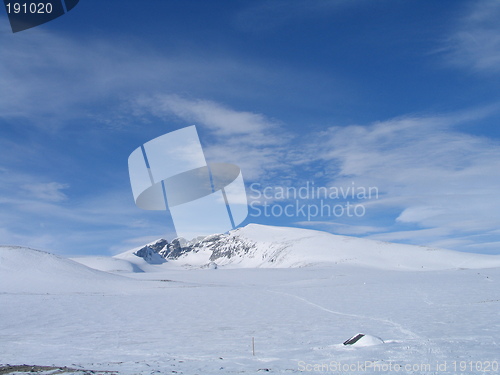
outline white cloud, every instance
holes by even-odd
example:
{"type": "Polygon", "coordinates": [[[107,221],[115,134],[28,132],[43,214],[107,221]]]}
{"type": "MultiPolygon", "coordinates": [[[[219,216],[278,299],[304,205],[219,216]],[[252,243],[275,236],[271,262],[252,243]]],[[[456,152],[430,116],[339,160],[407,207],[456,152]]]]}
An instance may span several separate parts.
{"type": "Polygon", "coordinates": [[[290,168],[285,161],[286,147],[291,135],[283,130],[278,122],[271,120],[261,114],[245,111],[238,111],[212,101],[195,99],[191,100],[175,95],[157,95],[152,97],[143,97],[134,102],[134,106],[137,113],[145,112],[164,118],[177,118],[188,124],[194,124],[206,130],[211,136],[206,139],[202,138],[206,157],[209,162],[225,162],[237,164],[242,170],[244,178],[252,180],[266,176],[266,174],[290,168]]]}
{"type": "MultiPolygon", "coordinates": [[[[132,37],[103,37],[90,34],[86,37],[75,38],[70,35],[52,33],[39,29],[34,33],[22,33],[12,34],[7,28],[8,22],[0,16],[0,82],[0,86],[5,94],[0,102],[0,117],[10,119],[29,119],[30,123],[48,131],[77,124],[83,119],[90,119],[88,126],[95,122],[113,129],[137,127],[137,118],[131,119],[127,101],[145,93],[186,93],[203,97],[228,97],[246,101],[266,102],[275,97],[277,89],[290,93],[281,101],[281,105],[302,104],[301,90],[316,90],[324,85],[337,87],[341,84],[322,74],[292,68],[278,62],[254,61],[231,55],[225,52],[206,54],[191,48],[161,51],[155,50],[147,42],[139,43],[132,37]]],[[[198,100],[187,103],[179,97],[171,96],[169,100],[170,109],[180,116],[200,119],[227,134],[238,134],[244,127],[231,125],[234,120],[232,111],[222,106],[214,106],[210,101],[198,100]],[[214,118],[225,121],[221,124],[213,122],[214,118]]],[[[239,112],[237,120],[245,122],[246,126],[266,126],[269,120],[257,113],[239,112]]],[[[323,96],[330,98],[332,94],[328,91],[323,96]]]]}
{"type": "MultiPolygon", "coordinates": [[[[229,64],[224,61],[210,61],[196,62],[199,60],[185,57],[153,53],[147,46],[139,45],[129,39],[105,39],[92,37],[75,39],[68,36],[47,32],[41,29],[34,33],[19,33],[14,35],[8,31],[0,32],[0,86],[6,94],[0,103],[0,116],[9,118],[14,117],[28,118],[41,127],[52,129],[62,125],[63,121],[69,118],[80,118],[94,115],[96,107],[104,100],[110,104],[110,94],[121,101],[131,95],[141,92],[168,88],[173,91],[184,88],[195,82],[202,86],[211,81],[210,77],[217,76],[229,64]],[[93,111],[87,111],[85,106],[93,106],[93,111]]],[[[8,22],[2,18],[2,28],[6,29],[8,22]]]]}
{"type": "Polygon", "coordinates": [[[293,223],[302,226],[311,227],[315,229],[319,229],[324,230],[331,231],[337,234],[346,235],[365,235],[369,233],[385,231],[383,227],[370,226],[364,225],[352,225],[341,223],[329,221],[302,221],[293,223]]]}
{"type": "MultiPolygon", "coordinates": [[[[337,186],[354,181],[361,186],[377,186],[380,193],[379,199],[366,202],[365,206],[372,214],[399,211],[397,219],[400,223],[416,225],[421,228],[440,229],[442,235],[492,231],[499,226],[500,199],[497,188],[500,184],[500,174],[497,169],[500,164],[500,145],[498,141],[475,136],[455,130],[454,125],[467,121],[473,122],[474,117],[469,112],[461,115],[401,118],[366,126],[333,127],[321,134],[322,143],[328,145],[318,150],[318,158],[327,160],[337,166],[339,172],[332,183],[337,186]]],[[[376,238],[392,240],[397,239],[423,241],[422,231],[401,231],[396,233],[384,234],[376,238]]],[[[439,235],[428,239],[439,240],[439,235]]]]}
{"type": "Polygon", "coordinates": [[[444,209],[439,207],[419,206],[414,207],[410,207],[404,210],[395,220],[404,223],[411,223],[420,222],[430,218],[435,217],[444,213],[444,209]]]}
{"type": "Polygon", "coordinates": [[[67,188],[70,186],[67,184],[63,184],[56,182],[50,182],[48,183],[34,183],[22,185],[21,188],[32,198],[39,199],[44,201],[57,202],[62,201],[67,199],[67,197],[62,190],[67,188]]]}
{"type": "MultiPolygon", "coordinates": [[[[422,242],[430,245],[438,239],[441,239],[451,234],[450,230],[443,228],[431,228],[427,229],[410,230],[402,231],[404,230],[373,234],[366,236],[371,239],[379,240],[384,241],[394,242],[403,241],[422,241],[422,242]]],[[[453,243],[463,243],[461,241],[453,243]]]]}
{"type": "Polygon", "coordinates": [[[185,121],[202,124],[212,130],[219,136],[259,135],[265,132],[269,128],[276,128],[276,123],[259,114],[246,111],[237,111],[226,107],[213,101],[203,100],[188,100],[176,95],[159,95],[153,98],[143,98],[136,101],[139,106],[148,106],[152,112],[159,115],[172,114],[185,121]]]}
{"type": "Polygon", "coordinates": [[[168,215],[163,211],[159,213],[139,210],[134,204],[129,186],[125,185],[119,190],[95,191],[88,195],[83,195],[70,199],[61,191],[69,187],[66,183],[40,181],[40,176],[0,167],[0,239],[2,244],[14,244],[62,253],[96,254],[105,252],[109,249],[117,247],[126,249],[128,245],[122,243],[128,238],[136,236],[156,233],[169,238],[173,236],[168,230],[168,215]]]}
{"type": "Polygon", "coordinates": [[[443,50],[446,54],[448,62],[454,65],[470,68],[476,71],[497,73],[500,72],[500,23],[498,22],[500,18],[500,2],[492,0],[474,2],[467,10],[467,14],[461,18],[456,28],[446,42],[443,50]]]}
{"type": "MultiPolygon", "coordinates": [[[[336,186],[349,185],[354,179],[359,186],[378,186],[381,193],[380,199],[365,203],[366,208],[382,214],[388,209],[397,211],[393,219],[399,216],[399,224],[415,225],[430,229],[443,228],[427,238],[401,230],[396,237],[413,241],[439,241],[460,232],[493,232],[498,226],[499,146],[497,142],[459,132],[452,126],[471,122],[496,108],[489,108],[446,116],[400,118],[364,126],[333,127],[323,133],[306,135],[304,131],[286,132],[281,123],[256,111],[234,109],[213,100],[193,99],[189,96],[148,94],[135,102],[136,113],[129,119],[121,112],[126,124],[141,121],[141,110],[161,117],[178,119],[186,125],[197,123],[208,135],[202,139],[208,161],[234,163],[242,168],[245,180],[281,184],[280,178],[296,185],[309,172],[317,176],[337,176],[329,182],[336,186]]],[[[25,117],[41,127],[49,127],[51,119],[64,120],[70,117],[85,118],[86,106],[107,105],[110,93],[124,93],[117,101],[123,103],[142,92],[180,92],[201,97],[217,97],[206,92],[223,92],[224,96],[266,95],[275,85],[284,90],[290,87],[290,77],[309,82],[309,86],[302,84],[298,94],[312,90],[321,80],[304,72],[294,72],[285,67],[260,66],[254,62],[221,57],[199,59],[188,56],[160,54],[122,40],[73,40],[69,37],[53,35],[40,29],[35,33],[0,33],[0,86],[5,94],[0,103],[0,117],[25,117]]],[[[124,207],[123,201],[132,202],[127,186],[117,195],[115,191],[94,200],[86,199],[76,208],[70,200],[65,200],[64,184],[52,177],[45,181],[19,176],[15,184],[0,183],[1,203],[10,207],[0,215],[0,223],[6,228],[13,228],[9,221],[41,220],[44,214],[63,222],[109,225],[113,224],[129,229],[137,219],[151,217],[148,211],[144,216],[132,205],[124,207]]],[[[476,6],[450,40],[449,56],[456,62],[483,71],[498,71],[500,26],[495,22],[500,6],[495,2],[486,2],[476,6]]],[[[21,152],[32,158],[47,154],[42,144],[19,151],[15,141],[2,141],[5,150],[2,163],[11,167],[21,152]]],[[[354,228],[337,226],[337,231],[371,232],[377,225],[354,228]]],[[[110,120],[105,111],[97,110],[97,116],[110,120]]],[[[314,101],[323,96],[315,91],[314,101]]],[[[17,226],[10,232],[19,233],[17,226]]]]}
{"type": "MultiPolygon", "coordinates": [[[[258,181],[264,186],[267,182],[276,187],[288,178],[294,186],[308,176],[325,179],[327,186],[349,186],[354,182],[359,186],[378,188],[379,198],[363,202],[371,218],[379,216],[387,220],[387,212],[392,212],[392,228],[381,228],[366,221],[359,226],[319,223],[323,228],[346,234],[366,234],[378,232],[395,232],[381,234],[382,238],[421,243],[434,243],[469,233],[494,231],[499,225],[500,199],[497,194],[500,178],[497,165],[500,165],[500,149],[498,141],[472,135],[456,130],[456,125],[471,126],[498,110],[497,105],[439,116],[408,116],[362,126],[333,127],[298,139],[284,132],[279,124],[261,115],[245,111],[240,112],[211,101],[186,99],[178,96],[166,95],[141,100],[138,105],[158,116],[173,116],[186,121],[193,121],[214,135],[205,149],[208,160],[234,163],[240,166],[247,181],[258,181]],[[414,226],[420,230],[401,230],[398,226],[414,226]],[[317,168],[326,170],[319,174],[317,168]]],[[[459,240],[460,245],[467,245],[471,240],[459,240]]]]}

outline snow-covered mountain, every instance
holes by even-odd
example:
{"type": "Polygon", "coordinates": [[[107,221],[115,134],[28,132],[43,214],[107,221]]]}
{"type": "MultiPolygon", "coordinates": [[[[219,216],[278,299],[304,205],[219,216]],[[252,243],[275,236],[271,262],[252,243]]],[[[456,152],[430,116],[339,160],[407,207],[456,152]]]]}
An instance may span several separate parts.
{"type": "Polygon", "coordinates": [[[500,266],[499,256],[487,256],[365,240],[300,229],[250,225],[223,235],[216,235],[193,241],[158,241],[114,257],[88,257],[75,259],[89,267],[53,254],[20,247],[0,247],[0,374],[15,364],[24,369],[32,366],[65,366],[81,370],[66,374],[181,374],[272,374],[343,372],[314,370],[314,365],[340,363],[350,366],[364,365],[359,371],[345,373],[457,374],[451,363],[473,363],[471,374],[498,374],[498,338],[500,334],[500,266]],[[222,267],[215,271],[202,269],[212,258],[222,267]],[[342,344],[361,333],[365,335],[352,345],[342,344]],[[373,366],[390,366],[393,370],[376,371],[373,366]],[[400,270],[432,270],[428,272],[404,272],[400,270]],[[474,370],[488,365],[491,371],[474,370]]]}
{"type": "Polygon", "coordinates": [[[117,258],[132,260],[136,256],[141,257],[149,263],[154,264],[170,261],[176,264],[200,267],[215,263],[227,267],[260,268],[291,268],[322,264],[349,264],[372,268],[410,270],[432,270],[466,268],[487,268],[500,266],[500,256],[480,255],[426,247],[391,243],[337,235],[313,230],[285,227],[278,227],[250,224],[245,227],[231,231],[227,234],[218,234],[190,241],[179,238],[171,242],[161,239],[137,249],[118,255],[117,258]]]}

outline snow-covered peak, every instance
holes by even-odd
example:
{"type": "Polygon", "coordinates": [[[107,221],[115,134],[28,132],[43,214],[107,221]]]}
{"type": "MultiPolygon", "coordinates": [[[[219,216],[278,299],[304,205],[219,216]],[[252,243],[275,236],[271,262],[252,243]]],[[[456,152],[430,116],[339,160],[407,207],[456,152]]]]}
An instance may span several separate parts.
{"type": "Polygon", "coordinates": [[[299,267],[321,264],[348,264],[372,268],[406,270],[431,270],[461,268],[484,268],[500,266],[500,256],[493,256],[465,253],[427,247],[392,243],[339,235],[307,229],[250,224],[224,234],[211,235],[197,241],[184,242],[177,239],[159,249],[160,245],[153,250],[158,255],[177,264],[201,267],[213,262],[226,267],[274,267],[278,268],[299,267]]]}
{"type": "Polygon", "coordinates": [[[135,254],[135,255],[142,258],[147,262],[150,264],[161,264],[166,262],[165,258],[158,254],[158,250],[157,252],[154,247],[147,245],[133,253],[135,254]]]}
{"type": "Polygon", "coordinates": [[[165,247],[168,243],[168,241],[162,238],[161,238],[147,244],[143,247],[137,250],[138,251],[144,248],[144,247],[148,247],[152,249],[154,250],[152,251],[158,252],[165,247]]]}

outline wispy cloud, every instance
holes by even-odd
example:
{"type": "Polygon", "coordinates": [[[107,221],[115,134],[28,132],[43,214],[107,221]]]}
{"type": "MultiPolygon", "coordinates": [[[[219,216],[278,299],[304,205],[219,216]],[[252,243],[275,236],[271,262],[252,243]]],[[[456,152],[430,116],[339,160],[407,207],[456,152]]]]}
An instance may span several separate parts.
{"type": "MultiPolygon", "coordinates": [[[[130,99],[134,99],[146,93],[186,93],[200,97],[211,97],[238,98],[245,101],[271,101],[276,92],[276,87],[289,92],[286,102],[302,103],[301,89],[316,90],[327,82],[332,86],[339,86],[341,82],[335,82],[329,77],[302,69],[298,70],[280,63],[259,60],[255,61],[225,52],[206,54],[193,48],[159,51],[146,43],[140,43],[132,37],[98,37],[91,35],[76,38],[68,35],[56,34],[39,29],[34,33],[19,33],[14,35],[7,29],[8,21],[0,22],[0,86],[5,94],[0,103],[0,118],[29,120],[29,123],[50,131],[64,127],[76,126],[74,120],[88,119],[88,128],[96,123],[103,124],[112,129],[136,127],[135,122],[130,120],[127,106],[130,99]]],[[[211,118],[224,119],[227,125],[231,119],[231,112],[222,107],[216,108],[202,100],[193,108],[194,103],[189,103],[189,109],[183,108],[188,104],[172,95],[169,100],[171,109],[179,115],[186,111],[185,115],[195,119],[203,118],[209,123],[211,118]]],[[[268,121],[258,114],[247,112],[246,125],[266,125],[268,121]]],[[[243,127],[221,126],[220,131],[236,132],[243,127]]],[[[325,93],[324,97],[331,98],[332,93],[325,93]]],[[[241,113],[237,120],[243,121],[241,113]]]]}
{"type": "MultiPolygon", "coordinates": [[[[105,250],[128,238],[157,233],[170,237],[168,215],[141,211],[134,206],[126,175],[127,143],[132,149],[141,143],[135,135],[144,128],[141,116],[131,114],[128,107],[131,99],[141,97],[144,92],[217,92],[236,96],[244,92],[239,88],[254,85],[268,87],[270,81],[285,80],[284,68],[264,67],[226,56],[210,56],[199,60],[188,53],[160,53],[129,40],[108,38],[102,39],[56,35],[41,29],[34,33],[20,33],[13,36],[10,31],[0,32],[0,86],[5,94],[0,103],[0,117],[2,129],[0,167],[1,174],[0,189],[0,242],[20,244],[63,252],[70,241],[72,250],[85,249],[105,250]],[[115,128],[130,130],[127,139],[116,137],[115,128]],[[118,188],[112,178],[117,176],[124,181],[118,188]],[[118,145],[109,153],[109,143],[118,145]],[[103,122],[110,131],[102,131],[103,122]],[[99,180],[100,176],[112,176],[99,180]]],[[[244,169],[246,178],[261,176],[281,162],[279,145],[282,141],[274,136],[279,123],[259,113],[235,110],[215,102],[206,100],[188,100],[176,95],[164,95],[163,106],[161,96],[150,96],[162,116],[173,116],[183,123],[195,121],[209,134],[213,134],[214,142],[207,141],[207,158],[213,161],[236,163],[244,169]]],[[[153,127],[162,131],[173,128],[162,123],[153,127]]],[[[266,90],[255,90],[257,96],[266,90]]]]}
{"type": "Polygon", "coordinates": [[[280,125],[262,115],[244,111],[237,111],[215,102],[203,100],[190,100],[177,96],[169,95],[140,100],[137,104],[158,116],[172,116],[196,123],[216,136],[207,147],[208,153],[215,160],[237,163],[254,180],[265,184],[266,177],[273,176],[268,181],[277,186],[291,175],[298,174],[291,184],[300,184],[304,178],[320,178],[329,186],[350,186],[354,180],[358,186],[376,186],[381,194],[379,198],[364,203],[372,219],[356,226],[352,223],[333,223],[324,221],[299,224],[343,234],[366,235],[379,239],[443,245],[452,238],[464,248],[472,242],[466,237],[478,232],[487,233],[496,229],[500,223],[496,217],[500,209],[500,201],[495,188],[500,185],[500,176],[496,167],[500,162],[500,144],[496,141],[458,131],[458,126],[471,126],[498,111],[497,105],[448,114],[431,116],[406,116],[368,125],[336,126],[297,139],[292,132],[286,133],[280,125]],[[392,212],[391,224],[387,225],[387,212],[392,212]],[[377,223],[376,217],[384,217],[385,225],[377,223]],[[318,173],[316,169],[323,169],[323,173],[318,173]],[[298,169],[308,170],[299,173],[298,169]]]}
{"type": "MultiPolygon", "coordinates": [[[[314,131],[282,123],[266,114],[266,106],[253,105],[257,97],[261,103],[278,98],[276,87],[289,98],[277,101],[283,109],[291,102],[309,110],[319,101],[322,108],[332,103],[330,90],[321,91],[323,86],[332,86],[333,77],[299,70],[281,62],[251,61],[226,54],[207,54],[200,59],[194,51],[160,52],[125,38],[117,39],[77,38],[49,33],[40,28],[36,33],[0,33],[0,86],[5,94],[0,102],[0,115],[14,135],[0,141],[3,150],[0,168],[1,240],[62,251],[68,243],[81,243],[101,249],[117,246],[115,242],[166,231],[168,218],[149,212],[144,213],[135,207],[126,180],[126,149],[138,147],[144,140],[132,135],[122,143],[113,133],[103,143],[121,148],[112,162],[104,160],[111,156],[95,146],[102,138],[101,125],[127,129],[134,126],[137,131],[160,135],[176,126],[198,125],[207,159],[214,162],[229,162],[241,166],[246,182],[300,185],[306,179],[318,179],[335,186],[349,185],[354,179],[359,186],[378,186],[381,198],[365,203],[373,218],[357,225],[318,222],[321,228],[344,234],[369,235],[375,238],[471,248],[494,246],[498,235],[500,202],[498,196],[500,155],[498,141],[460,132],[455,125],[473,124],[497,110],[496,106],[452,114],[431,116],[408,116],[370,124],[331,127],[325,131],[314,131]],[[26,138],[17,122],[45,130],[74,127],[70,133],[56,132],[42,141],[36,135],[26,138]],[[106,186],[91,186],[95,174],[116,174],[122,179],[118,188],[109,179],[106,186]],[[74,195],[80,181],[74,168],[87,175],[87,185],[74,195]],[[69,148],[83,138],[78,150],[69,148]],[[88,129],[93,127],[98,130],[95,137],[88,129]],[[376,217],[385,217],[381,225],[376,217]],[[60,152],[54,145],[65,146],[60,152]]],[[[498,1],[475,4],[447,41],[446,52],[449,62],[480,71],[497,73],[500,69],[500,28],[496,21],[500,13],[498,1]]],[[[239,15],[242,27],[275,27],[295,20],[299,17],[321,16],[351,1],[319,1],[312,2],[270,2],[251,5],[239,15]]]]}
{"type": "Polygon", "coordinates": [[[500,185],[500,175],[496,166],[500,164],[500,145],[498,141],[475,136],[458,131],[455,126],[464,122],[475,123],[471,113],[476,113],[476,121],[480,121],[479,110],[459,115],[401,118],[366,126],[333,127],[321,134],[324,146],[316,156],[320,159],[329,160],[337,166],[338,172],[330,183],[339,185],[355,180],[358,185],[377,186],[380,192],[379,199],[366,203],[367,208],[375,213],[398,212],[394,219],[396,223],[417,226],[415,231],[406,231],[393,227],[389,234],[374,236],[381,239],[406,239],[410,241],[422,240],[424,233],[434,228],[441,236],[427,237],[437,241],[446,235],[459,235],[468,233],[493,231],[499,225],[497,213],[500,209],[500,199],[495,188],[500,185]]]}
{"type": "Polygon", "coordinates": [[[177,118],[188,124],[196,124],[209,136],[203,141],[206,145],[205,152],[207,160],[214,162],[224,162],[235,163],[242,168],[245,178],[252,180],[280,170],[290,168],[285,159],[286,147],[292,135],[284,130],[278,122],[268,118],[262,114],[232,109],[213,101],[196,99],[188,99],[175,95],[157,95],[153,97],[142,97],[134,102],[136,114],[145,112],[164,118],[177,118]]]}
{"type": "Polygon", "coordinates": [[[144,212],[135,207],[128,185],[118,189],[110,189],[75,198],[70,197],[72,188],[68,184],[54,181],[46,182],[38,175],[1,168],[0,178],[0,244],[15,244],[64,253],[103,253],[112,248],[128,249],[126,242],[128,238],[149,233],[153,236],[172,236],[168,231],[168,218],[163,211],[161,217],[158,213],[144,212]]]}
{"type": "MultiPolygon", "coordinates": [[[[210,78],[218,75],[229,62],[204,60],[203,63],[185,56],[154,53],[147,45],[140,45],[128,38],[95,38],[91,36],[77,40],[67,36],[39,30],[35,33],[19,33],[14,36],[9,32],[0,32],[0,85],[7,94],[0,103],[0,117],[29,118],[32,122],[46,128],[59,126],[69,118],[82,118],[93,115],[99,107],[104,99],[108,105],[118,105],[130,95],[136,95],[141,92],[161,89],[175,91],[191,86],[195,82],[202,87],[212,83],[210,78]],[[110,93],[116,100],[110,99],[110,93]]],[[[4,29],[8,22],[0,22],[4,29]]]]}
{"type": "Polygon", "coordinates": [[[162,116],[169,115],[173,115],[185,121],[190,122],[198,123],[214,132],[218,136],[233,136],[252,135],[253,137],[248,140],[261,144],[270,143],[274,143],[275,139],[262,137],[279,126],[277,122],[271,120],[260,114],[247,111],[238,111],[231,109],[213,101],[196,99],[189,100],[176,95],[157,95],[151,98],[142,97],[136,101],[136,105],[143,108],[147,108],[151,113],[162,116]]]}
{"type": "Polygon", "coordinates": [[[302,221],[293,223],[300,226],[308,227],[312,227],[316,229],[320,229],[344,235],[366,235],[370,233],[379,232],[386,230],[386,228],[373,226],[359,225],[352,225],[341,223],[329,221],[302,221]]]}
{"type": "Polygon", "coordinates": [[[451,240],[446,237],[452,234],[450,230],[445,228],[424,228],[426,229],[408,230],[402,230],[369,235],[368,238],[384,241],[393,242],[397,242],[401,241],[406,242],[425,243],[434,245],[440,247],[448,247],[448,245],[454,244],[453,248],[464,245],[463,239],[455,239],[451,240]],[[446,240],[442,239],[446,238],[446,240]]]}
{"type": "Polygon", "coordinates": [[[466,9],[466,13],[459,21],[455,29],[447,39],[442,50],[445,54],[448,62],[456,66],[465,67],[481,72],[496,73],[500,72],[500,25],[498,21],[500,18],[500,2],[492,0],[487,1],[474,2],[466,9]]]}
{"type": "Polygon", "coordinates": [[[68,199],[62,190],[66,189],[70,186],[67,184],[63,184],[56,182],[49,182],[47,183],[35,183],[22,185],[21,187],[27,194],[32,196],[35,198],[45,201],[57,202],[68,199]]]}

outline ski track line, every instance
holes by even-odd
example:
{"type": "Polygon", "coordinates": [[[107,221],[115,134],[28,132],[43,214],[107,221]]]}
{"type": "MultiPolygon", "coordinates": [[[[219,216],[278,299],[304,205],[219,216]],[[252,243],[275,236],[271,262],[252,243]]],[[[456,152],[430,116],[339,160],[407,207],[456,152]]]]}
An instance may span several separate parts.
{"type": "Polygon", "coordinates": [[[268,292],[273,293],[280,294],[295,298],[319,309],[326,312],[337,315],[352,317],[356,318],[372,320],[384,323],[391,325],[400,331],[404,334],[409,336],[413,339],[421,339],[421,337],[415,333],[405,328],[400,324],[388,319],[378,318],[354,314],[345,313],[337,311],[331,310],[308,300],[302,297],[296,295],[283,292],[275,291],[271,290],[267,290],[268,292]]]}

